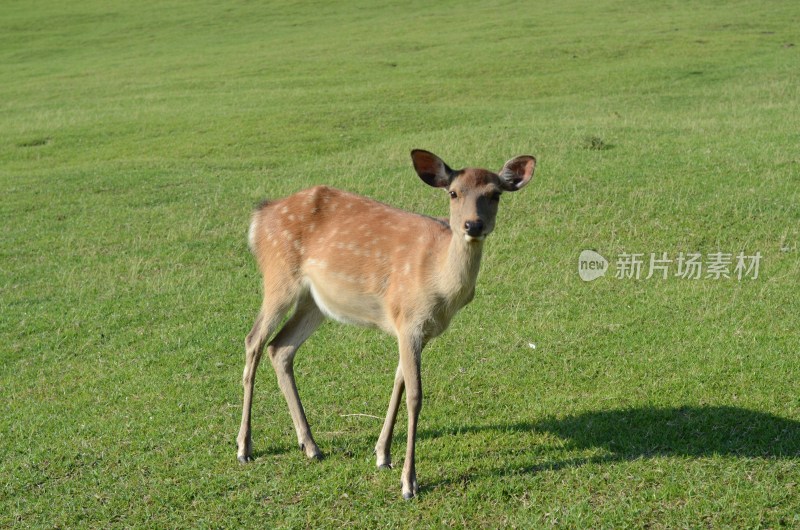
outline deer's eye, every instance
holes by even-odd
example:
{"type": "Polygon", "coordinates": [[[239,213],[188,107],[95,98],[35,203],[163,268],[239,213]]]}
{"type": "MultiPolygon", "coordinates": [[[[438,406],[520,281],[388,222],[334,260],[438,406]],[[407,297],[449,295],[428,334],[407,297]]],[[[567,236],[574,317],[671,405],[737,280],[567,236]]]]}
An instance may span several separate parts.
{"type": "Polygon", "coordinates": [[[449,194],[452,199],[458,198],[457,197],[457,193],[454,191],[449,191],[449,194]]]}

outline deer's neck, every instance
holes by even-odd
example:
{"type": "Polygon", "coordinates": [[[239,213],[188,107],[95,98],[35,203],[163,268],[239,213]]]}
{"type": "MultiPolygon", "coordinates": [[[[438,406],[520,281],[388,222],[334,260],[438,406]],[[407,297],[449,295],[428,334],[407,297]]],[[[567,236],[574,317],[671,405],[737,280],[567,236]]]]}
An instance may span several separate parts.
{"type": "Polygon", "coordinates": [[[439,281],[439,288],[441,293],[450,300],[451,305],[455,305],[456,310],[462,307],[472,299],[481,261],[483,242],[479,241],[467,242],[460,234],[450,233],[450,241],[443,259],[439,281]]]}

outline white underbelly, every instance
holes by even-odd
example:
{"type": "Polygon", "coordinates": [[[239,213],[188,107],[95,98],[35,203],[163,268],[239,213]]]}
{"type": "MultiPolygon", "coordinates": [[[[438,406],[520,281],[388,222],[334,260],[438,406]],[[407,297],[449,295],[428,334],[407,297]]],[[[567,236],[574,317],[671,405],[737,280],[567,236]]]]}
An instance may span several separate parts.
{"type": "Polygon", "coordinates": [[[349,292],[340,286],[324,285],[309,278],[307,281],[310,293],[318,308],[328,317],[343,323],[371,327],[376,327],[390,331],[391,326],[386,317],[382,302],[379,297],[367,293],[349,292]]]}

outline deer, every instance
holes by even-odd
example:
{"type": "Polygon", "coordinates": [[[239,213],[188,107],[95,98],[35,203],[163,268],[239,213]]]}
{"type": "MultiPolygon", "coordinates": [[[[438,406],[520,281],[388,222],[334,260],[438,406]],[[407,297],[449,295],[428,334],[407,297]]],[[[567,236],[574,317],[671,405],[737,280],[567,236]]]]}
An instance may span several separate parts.
{"type": "Polygon", "coordinates": [[[253,211],[247,239],[263,279],[263,303],[245,342],[243,411],[237,441],[237,460],[243,464],[253,460],[251,417],[255,376],[265,345],[292,419],[300,449],[311,459],[322,459],[322,453],[313,437],[297,389],[293,368],[294,356],[307,338],[328,318],[344,323],[377,328],[396,337],[400,354],[386,416],[375,449],[378,469],[392,469],[391,448],[394,426],[404,391],[408,416],[407,441],[401,481],[403,499],[411,499],[419,494],[415,463],[415,448],[418,420],[422,404],[421,353],[428,342],[443,333],[456,313],[473,299],[484,241],[494,229],[501,193],[518,191],[531,181],[537,159],[527,155],[511,158],[498,173],[476,168],[453,170],[437,155],[417,148],[411,152],[412,165],[420,179],[428,185],[445,190],[449,197],[449,219],[436,218],[405,211],[355,194],[320,185],[274,201],[265,201],[253,211]],[[292,309],[291,315],[275,336],[271,337],[292,309]]]}

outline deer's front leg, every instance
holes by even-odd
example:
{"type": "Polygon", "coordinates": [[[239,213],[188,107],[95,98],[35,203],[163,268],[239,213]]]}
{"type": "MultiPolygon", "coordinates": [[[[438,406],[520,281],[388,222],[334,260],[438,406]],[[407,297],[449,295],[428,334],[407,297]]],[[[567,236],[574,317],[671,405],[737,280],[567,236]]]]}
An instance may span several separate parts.
{"type": "Polygon", "coordinates": [[[375,449],[377,460],[377,467],[383,469],[389,469],[392,467],[391,462],[391,449],[393,430],[404,387],[404,382],[402,369],[402,365],[398,364],[395,376],[394,383],[386,418],[375,449]]]}
{"type": "Polygon", "coordinates": [[[401,478],[403,499],[412,499],[418,492],[418,487],[415,468],[415,444],[418,419],[422,404],[422,392],[420,372],[420,362],[422,346],[422,341],[411,339],[400,339],[400,365],[402,369],[408,410],[408,426],[406,455],[401,478]]]}

